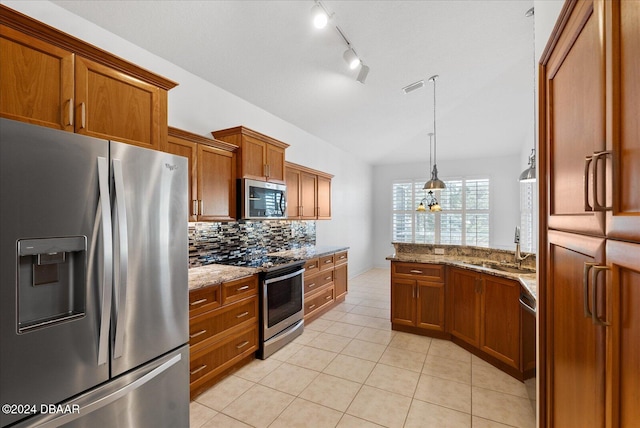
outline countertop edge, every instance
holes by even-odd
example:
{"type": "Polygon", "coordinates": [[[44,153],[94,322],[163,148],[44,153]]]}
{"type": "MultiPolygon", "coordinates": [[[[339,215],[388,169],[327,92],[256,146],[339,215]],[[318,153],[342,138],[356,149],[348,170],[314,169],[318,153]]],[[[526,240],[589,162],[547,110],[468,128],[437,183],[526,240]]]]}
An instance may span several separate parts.
{"type": "Polygon", "coordinates": [[[527,292],[531,298],[537,301],[537,273],[525,274],[519,274],[500,271],[486,267],[476,266],[467,263],[482,261],[480,258],[466,257],[461,261],[461,257],[451,256],[416,255],[393,255],[386,257],[386,260],[409,263],[441,264],[492,275],[508,279],[517,280],[527,292]]]}

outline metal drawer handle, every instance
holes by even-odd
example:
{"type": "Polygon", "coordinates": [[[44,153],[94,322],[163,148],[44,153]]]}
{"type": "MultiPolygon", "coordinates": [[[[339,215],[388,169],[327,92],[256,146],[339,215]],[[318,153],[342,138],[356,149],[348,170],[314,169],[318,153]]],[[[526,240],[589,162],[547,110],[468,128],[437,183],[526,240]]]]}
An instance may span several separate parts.
{"type": "Polygon", "coordinates": [[[208,331],[206,330],[202,330],[198,332],[190,335],[189,337],[192,338],[194,338],[202,335],[206,333],[208,331]]]}
{"type": "Polygon", "coordinates": [[[249,344],[249,341],[245,341],[241,343],[236,346],[237,349],[240,349],[244,347],[249,344]]]}
{"type": "Polygon", "coordinates": [[[331,297],[333,296],[329,295],[325,297],[325,300],[329,300],[333,298],[331,297]]]}
{"type": "Polygon", "coordinates": [[[317,305],[313,304],[309,306],[308,309],[312,309],[316,307],[316,306],[317,305]]]}
{"type": "Polygon", "coordinates": [[[189,304],[192,306],[198,305],[202,303],[207,302],[207,300],[209,299],[206,298],[202,299],[195,301],[189,304]]]}
{"type": "MultiPolygon", "coordinates": [[[[593,206],[593,211],[607,211],[612,209],[612,206],[601,205],[598,200],[598,163],[603,156],[605,159],[611,156],[611,151],[602,151],[593,154],[593,184],[592,188],[593,206]]],[[[606,169],[606,163],[605,166],[606,169]]]]}
{"type": "Polygon", "coordinates": [[[585,262],[583,270],[583,298],[584,314],[585,318],[593,318],[593,315],[589,307],[589,272],[591,268],[597,265],[597,263],[585,262]]]}
{"type": "Polygon", "coordinates": [[[236,318],[241,318],[248,315],[249,313],[250,312],[246,311],[240,314],[236,315],[236,318]]]}
{"type": "Polygon", "coordinates": [[[340,256],[340,259],[345,259],[346,257],[347,256],[344,255],[340,256]]]}
{"type": "Polygon", "coordinates": [[[329,277],[325,277],[325,280],[331,280],[332,278],[332,276],[327,276],[329,277]]]}
{"type": "Polygon", "coordinates": [[[248,285],[243,286],[241,287],[236,289],[236,291],[241,291],[246,290],[250,288],[248,285]]]}
{"type": "MultiPolygon", "coordinates": [[[[603,271],[610,270],[609,266],[593,266],[592,277],[593,288],[592,299],[592,321],[595,325],[604,326],[608,326],[611,324],[605,320],[604,320],[597,315],[597,302],[598,288],[597,277],[599,273],[603,271]]],[[[608,301],[605,297],[605,302],[608,301]]]]}
{"type": "Polygon", "coordinates": [[[201,371],[207,368],[207,365],[203,365],[196,370],[190,371],[190,375],[192,375],[196,374],[201,371]]]}
{"type": "Polygon", "coordinates": [[[309,284],[307,286],[308,288],[312,288],[316,286],[316,284],[314,283],[309,284]]]}
{"type": "Polygon", "coordinates": [[[421,274],[423,273],[423,271],[417,270],[410,270],[410,273],[421,274]]]}
{"type": "Polygon", "coordinates": [[[324,263],[326,264],[331,263],[332,263],[332,260],[326,260],[324,263]]]}
{"type": "Polygon", "coordinates": [[[308,265],[307,269],[312,269],[316,267],[316,265],[314,264],[309,266],[308,265]]]}
{"type": "Polygon", "coordinates": [[[588,198],[589,200],[589,177],[590,167],[592,160],[592,156],[585,157],[584,172],[584,208],[585,212],[589,212],[593,211],[593,207],[589,203],[588,198]]]}

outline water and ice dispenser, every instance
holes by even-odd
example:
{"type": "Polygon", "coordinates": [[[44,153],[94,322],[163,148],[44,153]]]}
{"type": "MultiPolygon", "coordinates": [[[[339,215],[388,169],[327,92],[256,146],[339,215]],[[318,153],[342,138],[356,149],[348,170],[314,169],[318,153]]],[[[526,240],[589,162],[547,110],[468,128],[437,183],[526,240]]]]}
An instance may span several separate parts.
{"type": "Polygon", "coordinates": [[[18,262],[18,300],[17,304],[18,314],[18,333],[25,333],[31,330],[84,316],[86,304],[87,241],[84,236],[30,239],[18,240],[17,250],[18,262]]]}

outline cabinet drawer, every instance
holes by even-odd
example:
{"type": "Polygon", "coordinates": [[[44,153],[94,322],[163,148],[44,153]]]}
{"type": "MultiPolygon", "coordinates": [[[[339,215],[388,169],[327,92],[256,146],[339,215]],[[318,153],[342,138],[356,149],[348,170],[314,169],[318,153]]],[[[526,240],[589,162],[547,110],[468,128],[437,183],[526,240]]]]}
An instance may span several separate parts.
{"type": "Polygon", "coordinates": [[[319,271],[319,260],[318,258],[314,258],[307,261],[304,266],[305,270],[305,275],[304,273],[305,278],[309,276],[313,275],[319,271]]]}
{"type": "Polygon", "coordinates": [[[332,255],[324,256],[319,258],[319,267],[321,271],[333,269],[335,265],[335,263],[334,258],[335,254],[330,254],[332,255]]]}
{"type": "Polygon", "coordinates": [[[233,360],[237,357],[243,356],[249,354],[257,349],[257,326],[251,329],[229,337],[224,340],[204,349],[201,353],[193,354],[190,364],[190,383],[191,383],[213,372],[220,372],[226,368],[225,364],[233,360]]]}
{"type": "Polygon", "coordinates": [[[335,254],[335,256],[334,261],[336,266],[344,264],[348,262],[348,252],[346,251],[342,251],[344,252],[339,252],[335,254]]]}
{"type": "Polygon", "coordinates": [[[228,282],[222,284],[222,304],[228,304],[240,300],[244,298],[257,295],[258,291],[258,279],[256,275],[251,276],[228,282]]]}
{"type": "Polygon", "coordinates": [[[331,286],[326,289],[314,295],[304,302],[305,308],[305,317],[316,311],[327,305],[331,304],[334,300],[334,288],[332,284],[331,286]]]}
{"type": "Polygon", "coordinates": [[[418,263],[413,263],[393,262],[392,265],[393,268],[392,273],[395,275],[420,277],[418,279],[428,280],[440,282],[444,282],[444,266],[442,265],[418,263]]]}
{"type": "Polygon", "coordinates": [[[328,272],[322,272],[309,278],[305,278],[304,283],[304,291],[305,295],[312,293],[320,289],[324,286],[334,281],[334,274],[333,270],[328,272]]]}
{"type": "Polygon", "coordinates": [[[205,313],[191,319],[189,329],[189,345],[193,346],[205,340],[219,335],[230,329],[243,323],[257,320],[258,306],[258,300],[256,296],[226,307],[223,307],[214,311],[205,313]]]}
{"type": "Polygon", "coordinates": [[[189,292],[189,313],[190,317],[196,315],[218,308],[221,304],[221,299],[220,284],[216,284],[198,289],[189,292]]]}

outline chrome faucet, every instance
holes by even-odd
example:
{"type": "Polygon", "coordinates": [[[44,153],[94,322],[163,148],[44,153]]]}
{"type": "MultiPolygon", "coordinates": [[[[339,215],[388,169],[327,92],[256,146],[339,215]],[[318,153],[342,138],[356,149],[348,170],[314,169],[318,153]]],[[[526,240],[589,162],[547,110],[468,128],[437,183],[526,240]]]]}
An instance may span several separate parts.
{"type": "Polygon", "coordinates": [[[522,255],[520,247],[520,227],[516,226],[515,231],[514,243],[516,244],[515,257],[515,263],[520,270],[522,262],[524,260],[532,254],[528,254],[524,256],[522,255]]]}

